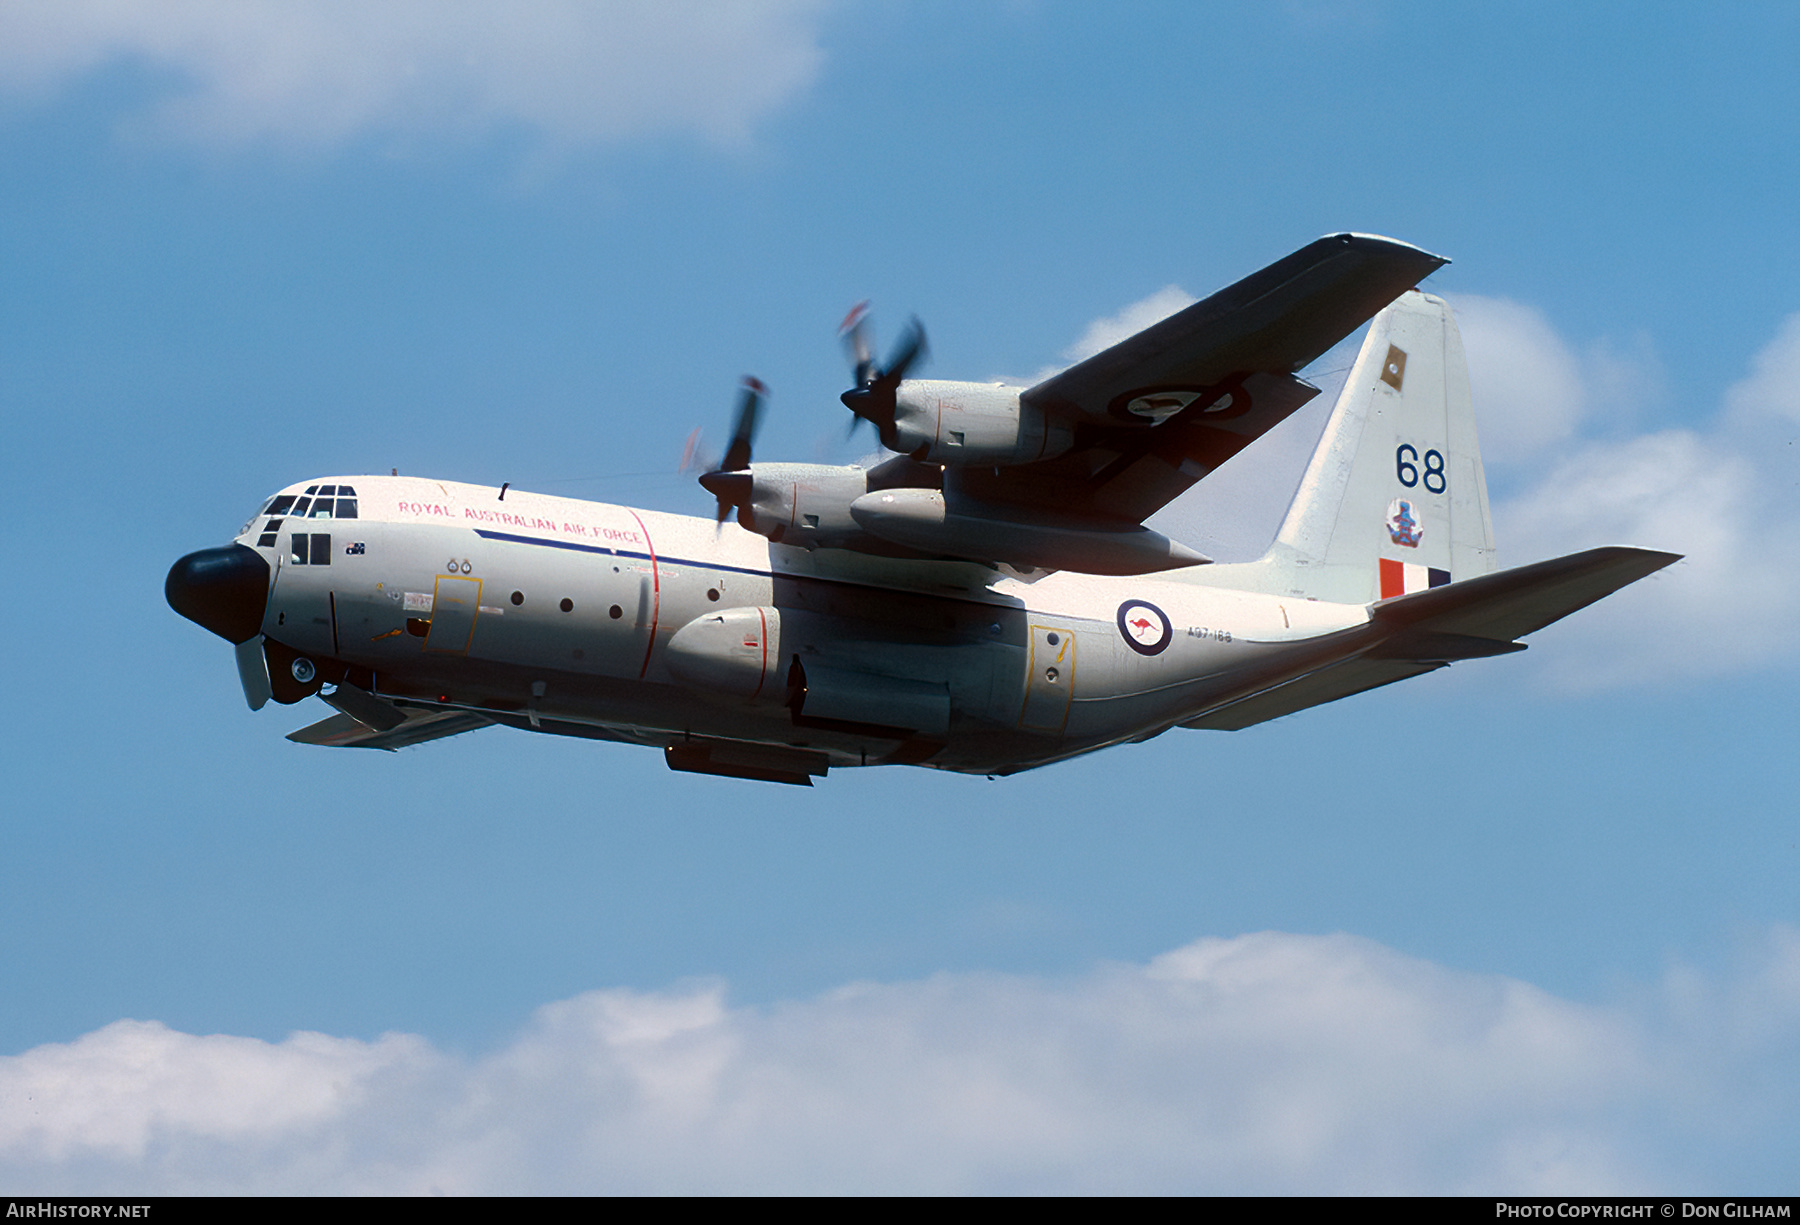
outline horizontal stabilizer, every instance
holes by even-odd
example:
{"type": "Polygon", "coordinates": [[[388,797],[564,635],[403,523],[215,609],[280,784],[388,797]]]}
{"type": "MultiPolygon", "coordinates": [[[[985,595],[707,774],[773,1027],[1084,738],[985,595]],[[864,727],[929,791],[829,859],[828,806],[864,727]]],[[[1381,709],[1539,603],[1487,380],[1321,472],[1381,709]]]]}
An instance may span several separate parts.
{"type": "Polygon", "coordinates": [[[287,739],[297,743],[337,747],[363,747],[390,751],[416,744],[459,734],[492,725],[492,721],[478,714],[462,711],[425,711],[406,708],[404,722],[390,730],[376,731],[348,714],[340,713],[289,734],[287,739]]]}
{"type": "Polygon", "coordinates": [[[1369,645],[1342,660],[1204,712],[1180,725],[1197,730],[1237,730],[1442,668],[1452,662],[1512,653],[1526,649],[1516,638],[1536,631],[1679,559],[1679,555],[1627,547],[1605,547],[1397,597],[1373,605],[1370,625],[1355,634],[1369,645]]]}
{"type": "Polygon", "coordinates": [[[1352,658],[1214,709],[1181,725],[1189,729],[1233,731],[1433,671],[1446,665],[1440,662],[1419,663],[1361,658],[1352,658]]]}
{"type": "Polygon", "coordinates": [[[1401,660],[1417,662],[1451,662],[1509,654],[1527,649],[1526,644],[1503,639],[1495,639],[1455,633],[1443,633],[1415,626],[1401,631],[1366,653],[1363,657],[1374,660],[1401,660]]]}
{"type": "Polygon", "coordinates": [[[1407,633],[1428,632],[1434,636],[1455,635],[1504,643],[1531,633],[1681,559],[1678,554],[1613,545],[1485,575],[1379,602],[1371,610],[1375,624],[1406,629],[1407,633]]]}

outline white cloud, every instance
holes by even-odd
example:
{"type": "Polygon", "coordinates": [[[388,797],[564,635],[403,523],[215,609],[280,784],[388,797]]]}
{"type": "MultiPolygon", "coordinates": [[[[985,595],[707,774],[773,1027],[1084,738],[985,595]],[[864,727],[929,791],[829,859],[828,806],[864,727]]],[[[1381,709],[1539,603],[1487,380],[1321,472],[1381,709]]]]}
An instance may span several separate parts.
{"type": "Polygon", "coordinates": [[[1098,353],[1196,302],[1196,298],[1177,285],[1171,284],[1127,306],[1116,314],[1093,321],[1078,340],[1063,351],[1062,356],[1067,363],[1074,364],[1098,353]]]}
{"type": "Polygon", "coordinates": [[[1199,942],[1140,965],[1109,965],[1070,979],[956,973],[896,984],[862,984],[766,1008],[731,1007],[718,984],[668,992],[598,991],[545,1007],[514,1043],[484,1059],[454,1059],[417,1038],[390,1035],[373,1043],[301,1033],[279,1043],[185,1034],[135,1021],[0,1060],[0,1180],[41,1193],[162,1192],[1036,1191],[1605,1192],[1680,1185],[1730,1160],[1719,1131],[1769,1125],[1786,1101],[1760,1079],[1791,1064],[1800,1025],[1800,935],[1778,930],[1738,978],[1720,983],[1686,970],[1636,1004],[1572,1004],[1516,980],[1451,971],[1350,936],[1257,935],[1199,942]]]}
{"type": "Polygon", "coordinates": [[[1753,422],[1765,416],[1800,422],[1800,312],[1782,322],[1775,338],[1754,357],[1750,375],[1729,389],[1725,401],[1728,411],[1740,422],[1753,422]]]}
{"type": "Polygon", "coordinates": [[[824,0],[768,0],[754,5],[697,0],[530,0],[499,6],[480,0],[316,0],[300,5],[267,0],[10,0],[0,8],[0,89],[42,98],[105,66],[128,63],[151,68],[159,97],[152,123],[165,133],[207,143],[326,148],[367,135],[478,135],[516,124],[559,146],[681,131],[726,144],[743,141],[754,124],[810,84],[822,59],[815,25],[824,0]]]}
{"type": "Polygon", "coordinates": [[[1195,297],[1177,285],[1172,284],[1126,306],[1116,313],[1092,321],[1077,340],[1063,349],[1060,363],[1044,366],[1026,379],[1005,378],[1000,381],[1023,386],[1034,385],[1172,315],[1197,301],[1195,297]]]}
{"type": "Polygon", "coordinates": [[[1538,310],[1508,299],[1459,294],[1452,302],[1467,353],[1484,460],[1502,463],[1530,456],[1550,444],[1572,436],[1585,413],[1587,397],[1578,360],[1538,310]]]}
{"type": "Polygon", "coordinates": [[[1584,426],[1603,418],[1614,423],[1631,421],[1640,410],[1664,398],[1664,370],[1647,336],[1638,336],[1625,343],[1603,338],[1576,352],[1537,309],[1510,299],[1461,294],[1451,298],[1467,353],[1484,460],[1502,465],[1536,458],[1554,446],[1580,435],[1584,426]]]}
{"type": "Polygon", "coordinates": [[[1784,371],[1800,379],[1800,319],[1791,316],[1753,361],[1751,375],[1726,391],[1722,410],[1706,426],[1607,440],[1569,442],[1536,483],[1494,507],[1496,538],[1505,564],[1515,564],[1602,544],[1635,544],[1682,553],[1685,561],[1582,612],[1549,632],[1568,647],[1558,650],[1555,674],[1559,684],[1582,687],[1646,681],[1681,681],[1791,662],[1796,656],[1800,577],[1789,560],[1800,555],[1800,509],[1794,498],[1800,464],[1790,401],[1796,394],[1784,371]]]}

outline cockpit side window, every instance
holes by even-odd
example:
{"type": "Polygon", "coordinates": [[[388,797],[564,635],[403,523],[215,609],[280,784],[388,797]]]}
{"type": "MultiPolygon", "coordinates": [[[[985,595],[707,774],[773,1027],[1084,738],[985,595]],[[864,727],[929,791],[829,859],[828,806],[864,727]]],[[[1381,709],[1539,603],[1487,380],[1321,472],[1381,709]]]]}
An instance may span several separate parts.
{"type": "Polygon", "coordinates": [[[290,565],[329,565],[331,560],[331,535],[327,533],[297,533],[291,534],[290,553],[290,565]]]}

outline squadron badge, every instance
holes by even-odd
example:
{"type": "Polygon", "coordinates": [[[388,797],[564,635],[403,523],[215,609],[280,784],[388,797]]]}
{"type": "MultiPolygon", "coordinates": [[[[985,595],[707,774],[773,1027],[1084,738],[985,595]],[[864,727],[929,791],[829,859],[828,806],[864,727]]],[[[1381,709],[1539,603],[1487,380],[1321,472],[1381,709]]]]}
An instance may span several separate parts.
{"type": "Polygon", "coordinates": [[[1416,549],[1422,537],[1422,525],[1418,522],[1412,501],[1398,497],[1390,503],[1386,520],[1386,526],[1393,544],[1416,549]]]}

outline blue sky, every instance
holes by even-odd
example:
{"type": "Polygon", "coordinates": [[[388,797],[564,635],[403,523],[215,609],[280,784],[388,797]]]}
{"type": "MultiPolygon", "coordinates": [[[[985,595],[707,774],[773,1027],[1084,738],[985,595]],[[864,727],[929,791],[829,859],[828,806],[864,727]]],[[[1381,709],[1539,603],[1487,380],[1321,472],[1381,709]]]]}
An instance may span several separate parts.
{"type": "MultiPolygon", "coordinates": [[[[1790,238],[1800,152],[1800,16],[1792,7],[1088,4],[112,4],[0,4],[0,396],[11,503],[0,949],[0,1191],[1066,1190],[1791,1191],[1800,988],[1794,689],[1800,540],[1800,250],[1790,238]],[[1470,665],[1238,734],[1179,733],[997,783],[910,769],[838,773],[812,792],[669,773],[655,753],[495,731],[391,755],[335,753],[283,741],[306,710],[245,711],[225,646],[164,606],[161,579],[176,556],[224,541],[269,491],[315,473],[399,470],[704,515],[708,497],[674,470],[690,429],[723,437],[738,376],[754,371],[774,388],[758,456],[848,461],[836,321],[870,297],[885,341],[920,314],[938,377],[1022,376],[1067,359],[1091,328],[1227,284],[1327,231],[1388,233],[1453,258],[1429,284],[1456,304],[1469,348],[1503,563],[1619,541],[1686,553],[1688,561],[1540,635],[1526,655],[1470,665]]],[[[1223,556],[1253,554],[1272,530],[1322,417],[1304,412],[1166,514],[1185,540],[1223,556]]]]}

